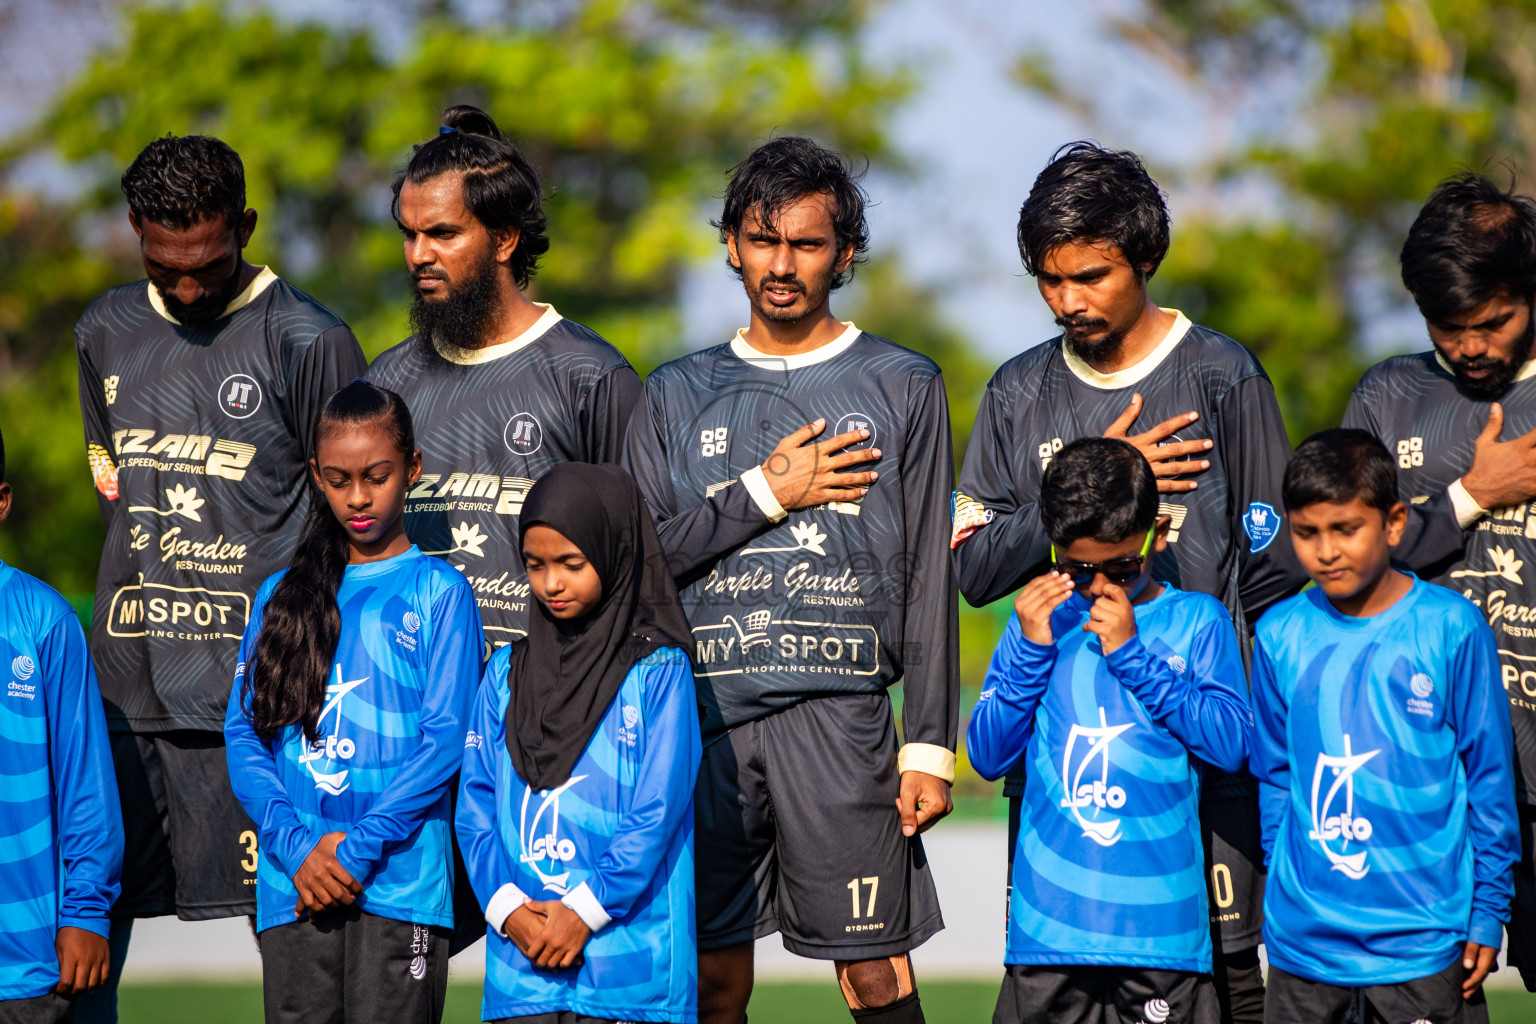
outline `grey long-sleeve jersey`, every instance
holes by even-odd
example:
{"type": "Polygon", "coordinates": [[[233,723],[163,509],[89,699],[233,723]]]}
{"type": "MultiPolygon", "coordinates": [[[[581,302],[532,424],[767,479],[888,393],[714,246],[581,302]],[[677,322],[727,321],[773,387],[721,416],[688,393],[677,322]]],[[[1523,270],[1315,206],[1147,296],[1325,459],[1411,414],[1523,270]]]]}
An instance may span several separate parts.
{"type": "MultiPolygon", "coordinates": [[[[678,579],[695,640],[695,671],[707,710],[705,738],[803,700],[832,694],[877,692],[903,679],[905,742],[954,751],[958,718],[957,604],[947,552],[952,474],[946,395],[939,370],[931,360],[849,326],[838,340],[805,356],[773,357],[754,352],[742,338],[674,361],[651,373],[626,441],[625,459],[650,507],[678,579]],[[880,448],[879,478],[862,500],[783,512],[759,468],[783,437],[819,417],[827,421],[825,437],[866,426],[873,436],[864,445],[880,448]]],[[[922,770],[945,775],[926,760],[922,770]]]]}

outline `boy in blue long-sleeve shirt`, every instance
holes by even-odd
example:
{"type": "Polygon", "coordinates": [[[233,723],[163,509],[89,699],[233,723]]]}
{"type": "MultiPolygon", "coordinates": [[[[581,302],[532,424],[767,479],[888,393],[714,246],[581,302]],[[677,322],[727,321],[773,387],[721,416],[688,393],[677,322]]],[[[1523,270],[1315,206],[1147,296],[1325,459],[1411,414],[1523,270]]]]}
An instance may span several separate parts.
{"type": "Polygon", "coordinates": [[[1251,766],[1260,783],[1264,841],[1269,867],[1264,933],[1271,968],[1265,1018],[1277,1024],[1362,1020],[1487,1021],[1480,985],[1495,962],[1512,891],[1511,869],[1519,853],[1509,713],[1500,680],[1495,640],[1478,609],[1466,598],[1390,567],[1391,548],[1402,537],[1408,509],[1398,500],[1395,462],[1380,441],[1362,430],[1329,430],[1300,445],[1284,476],[1283,495],[1295,551],[1317,586],[1270,609],[1257,628],[1252,695],[1255,725],[1251,766]]]}
{"type": "MultiPolygon", "coordinates": [[[[5,783],[0,804],[0,1020],[49,1022],[71,1019],[74,995],[98,987],[108,975],[108,914],[118,895],[124,836],[104,712],[84,633],[72,608],[55,590],[13,567],[0,563],[0,671],[6,674],[0,701],[0,774],[5,783]]],[[[12,488],[4,480],[4,448],[0,440],[0,521],[9,514],[12,488]]]]}
{"type": "Polygon", "coordinates": [[[1139,1020],[1208,1024],[1220,1016],[1210,972],[1212,956],[1197,809],[1204,762],[1235,772],[1246,758],[1250,722],[1234,626],[1218,600],[1153,581],[1152,556],[1166,549],[1167,519],[1158,517],[1155,475],[1144,458],[1124,441],[1094,438],[1071,442],[1054,457],[1041,482],[1040,515],[1053,543],[1053,569],[1023,588],[994,657],[968,730],[969,759],[981,775],[998,778],[1023,756],[1027,782],[1012,879],[1005,978],[993,1022],[1139,1020]]]}

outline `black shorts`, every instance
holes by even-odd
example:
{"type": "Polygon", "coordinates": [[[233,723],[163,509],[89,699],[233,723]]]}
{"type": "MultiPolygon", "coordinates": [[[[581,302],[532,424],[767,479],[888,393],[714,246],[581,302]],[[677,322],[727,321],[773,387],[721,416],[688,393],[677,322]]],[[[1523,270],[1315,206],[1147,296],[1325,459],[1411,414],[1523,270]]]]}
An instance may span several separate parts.
{"type": "Polygon", "coordinates": [[[992,1024],[1034,1024],[1043,1020],[1056,1024],[1103,1024],[1107,1022],[1165,1022],[1181,1024],[1219,1024],[1220,1014],[1212,976],[1192,972],[1103,965],[1007,965],[992,1024]]]}
{"type": "Polygon", "coordinates": [[[1203,798],[1199,810],[1206,869],[1208,905],[1212,927],[1213,951],[1218,957],[1255,949],[1262,941],[1263,901],[1265,878],[1259,807],[1256,786],[1249,795],[1228,795],[1222,789],[1203,798]]]}
{"type": "Polygon", "coordinates": [[[223,735],[213,731],[178,731],[152,734],[115,732],[110,736],[126,836],[121,896],[114,907],[113,915],[137,918],[171,915],[190,921],[256,914],[257,828],[234,796],[229,780],[223,735]]]}
{"type": "Polygon", "coordinates": [[[1398,983],[1349,988],[1303,979],[1270,964],[1265,1005],[1265,1024],[1389,1024],[1425,1020],[1440,1024],[1487,1024],[1489,1017],[1485,996],[1481,989],[1470,999],[1462,999],[1461,985],[1467,974],[1459,955],[1448,968],[1432,976],[1398,983]]]}
{"type": "Polygon", "coordinates": [[[75,999],[51,991],[40,996],[6,1000],[0,1000],[0,1024],[67,1024],[74,1019],[75,999]]]}
{"type": "MultiPolygon", "coordinates": [[[[1252,797],[1218,796],[1202,801],[1199,809],[1206,870],[1208,905],[1212,929],[1213,954],[1220,957],[1254,950],[1262,940],[1262,907],[1265,876],[1257,795],[1252,797]]],[[[1004,913],[1011,904],[1014,857],[1020,825],[1022,797],[1009,798],[1008,863],[1004,913]]]]}
{"type": "Polygon", "coordinates": [[[809,958],[854,961],[882,958],[911,951],[943,927],[936,893],[920,838],[903,836],[896,804],[900,787],[895,730],[889,698],[884,694],[819,697],[738,727],[705,749],[695,794],[695,827],[698,945],[703,952],[745,942],[780,931],[787,950],[809,958]]]}
{"type": "Polygon", "coordinates": [[[263,994],[266,1024],[371,1024],[382,1020],[403,1024],[438,1024],[442,1017],[448,977],[450,930],[380,917],[351,907],[263,930],[259,936],[263,968],[263,994]]]}
{"type": "Polygon", "coordinates": [[[1513,871],[1514,886],[1510,917],[1506,930],[1508,938],[1508,963],[1517,969],[1527,990],[1536,992],[1536,807],[1522,803],[1518,805],[1521,845],[1520,858],[1513,871]]]}

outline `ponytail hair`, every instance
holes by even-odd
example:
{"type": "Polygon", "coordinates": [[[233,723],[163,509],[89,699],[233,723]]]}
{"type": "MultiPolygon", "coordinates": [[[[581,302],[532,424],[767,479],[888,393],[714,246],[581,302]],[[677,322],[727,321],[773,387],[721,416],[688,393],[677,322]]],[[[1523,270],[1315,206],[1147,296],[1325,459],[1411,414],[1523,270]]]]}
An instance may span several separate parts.
{"type": "MultiPolygon", "coordinates": [[[[311,476],[311,503],[292,561],[265,607],[264,619],[241,693],[256,735],[270,742],[288,725],[301,724],[307,741],[315,740],[331,667],[340,640],[341,616],[336,597],[349,558],[346,532],[311,476]]],[[[378,422],[395,446],[408,457],[417,449],[409,410],[400,395],[358,379],[333,393],[326,401],[310,441],[309,457],[317,458],[319,440],[339,426],[378,422]]]]}

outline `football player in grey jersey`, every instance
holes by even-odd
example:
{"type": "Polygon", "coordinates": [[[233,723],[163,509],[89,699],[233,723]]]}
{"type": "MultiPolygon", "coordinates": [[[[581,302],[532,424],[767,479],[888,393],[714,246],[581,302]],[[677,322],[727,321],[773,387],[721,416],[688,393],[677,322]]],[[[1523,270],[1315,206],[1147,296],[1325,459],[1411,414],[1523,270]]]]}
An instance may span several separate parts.
{"type": "Polygon", "coordinates": [[[258,832],[232,794],[221,728],[250,602],[261,581],[287,564],[311,499],[307,462],[309,436],[325,398],[364,371],[365,359],[349,327],[315,300],[242,254],[257,224],[257,211],[247,208],[243,167],[237,153],[216,138],[167,136],[146,146],[121,178],[148,279],[113,288],[93,302],[76,328],[80,399],[89,460],[107,533],[97,584],[91,645],[109,720],[126,836],[122,894],[114,908],[110,984],[80,1001],[80,1020],[115,1020],[115,988],[134,918],[175,914],[186,921],[254,914],[258,832]]]}
{"type": "MultiPolygon", "coordinates": [[[[952,554],[962,592],[975,606],[1001,599],[1050,567],[1050,541],[1040,524],[1037,503],[1044,469],[1064,443],[1094,435],[1126,438],[1147,457],[1159,479],[1160,513],[1170,521],[1169,544],[1154,562],[1153,575],[1179,588],[1220,598],[1244,634],[1266,607],[1306,582],[1281,521],[1280,481],[1291,451],[1273,388],[1255,356],[1240,344],[1150,300],[1147,285],[1170,245],[1168,216],[1161,192],[1136,156],[1080,142],[1063,147],[1037,178],[1019,216],[1020,255],[1064,334],[1008,360],[994,375],[983,398],[958,484],[952,554]]],[[[1256,785],[1246,771],[1232,776],[1208,767],[1202,783],[1201,806],[1218,997],[1226,1020],[1255,1021],[1262,1018],[1263,990],[1258,958],[1263,882],[1256,785]]],[[[1016,824],[1024,773],[1017,765],[1007,779],[1011,826],[1016,824]]]]}
{"type": "Polygon", "coordinates": [[[863,191],[843,160],[804,138],[783,137],[761,146],[733,171],[718,227],[750,300],[750,325],[726,343],[670,362],[649,376],[626,441],[625,457],[656,520],[693,632],[706,747],[695,795],[700,1020],[706,1024],[740,1024],[753,986],[753,939],[778,931],[792,953],[833,961],[846,1003],[862,1024],[914,1024],[923,1020],[908,952],[943,927],[919,832],[950,811],[958,710],[956,598],[947,559],[952,465],[944,383],[933,361],[833,318],[829,300],[867,244],[863,191]],[[898,747],[888,686],[902,679],[905,743],[898,747]]]}
{"type": "Polygon", "coordinates": [[[1536,674],[1536,518],[1536,364],[1532,357],[1536,284],[1536,200],[1504,191],[1485,177],[1468,173],[1448,178],[1434,190],[1410,230],[1401,253],[1402,278],[1426,321],[1432,351],[1389,358],[1368,371],[1354,390],[1343,424],[1373,432],[1397,456],[1400,492],[1410,511],[1409,524],[1394,558],[1421,576],[1459,591],[1482,608],[1496,636],[1515,737],[1516,785],[1523,841],[1509,928],[1510,963],[1518,968],[1528,989],[1536,991],[1536,674]]]}
{"type": "Polygon", "coordinates": [[[640,395],[640,378],[617,349],[589,329],[524,295],[548,246],[540,176],[483,110],[462,104],[444,112],[441,133],[417,148],[396,186],[394,213],[403,233],[405,258],[415,290],[410,316],[417,333],[379,356],[368,370],[369,381],[402,395],[410,409],[423,458],[423,476],[407,496],[405,520],[411,536],[425,552],[444,558],[464,573],[475,589],[490,651],[525,634],[530,601],[520,550],[518,515],[532,482],[559,462],[617,462],[630,413],[640,395]]]}

